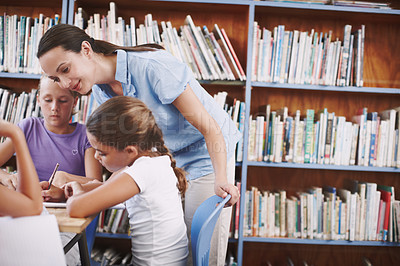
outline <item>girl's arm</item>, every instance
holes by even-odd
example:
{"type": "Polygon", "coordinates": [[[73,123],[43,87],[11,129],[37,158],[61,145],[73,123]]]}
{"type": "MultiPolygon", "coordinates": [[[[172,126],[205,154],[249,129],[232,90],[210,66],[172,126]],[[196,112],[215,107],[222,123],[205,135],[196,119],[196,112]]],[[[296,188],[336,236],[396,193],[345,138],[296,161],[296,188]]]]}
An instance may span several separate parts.
{"type": "Polygon", "coordinates": [[[67,199],[67,211],[71,217],[86,217],[90,215],[95,214],[105,209],[125,201],[132,197],[140,192],[139,188],[136,183],[132,178],[132,177],[125,173],[120,173],[111,177],[100,186],[88,192],[82,192],[82,185],[75,183],[68,183],[65,188],[68,193],[72,192],[72,196],[67,199]]]}
{"type": "Polygon", "coordinates": [[[64,184],[75,181],[84,184],[91,181],[96,180],[102,182],[102,172],[103,170],[101,164],[96,160],[94,156],[95,152],[94,148],[88,148],[85,152],[85,176],[81,176],[72,174],[62,171],[57,171],[57,172],[54,178],[53,184],[58,187],[62,187],[64,184]]]}
{"type": "MultiPolygon", "coordinates": [[[[0,143],[0,166],[3,166],[13,155],[15,151],[14,150],[13,144],[10,138],[8,138],[2,143],[0,143]]],[[[15,190],[17,186],[17,179],[15,175],[11,174],[8,173],[0,169],[0,184],[1,184],[11,189],[15,190]]]]}
{"type": "Polygon", "coordinates": [[[13,191],[2,186],[0,186],[0,215],[9,215],[14,217],[34,215],[37,215],[41,213],[43,206],[42,204],[41,189],[39,185],[38,176],[29,152],[25,137],[21,129],[15,125],[0,119],[0,135],[2,136],[9,137],[12,141],[17,156],[16,156],[18,171],[18,184],[17,191],[13,191]]]}
{"type": "Polygon", "coordinates": [[[191,124],[201,132],[205,139],[207,147],[213,166],[215,174],[215,186],[214,184],[215,194],[221,197],[226,197],[228,192],[232,197],[227,205],[232,205],[236,203],[239,198],[238,189],[233,184],[229,184],[227,180],[227,174],[226,170],[227,162],[227,157],[225,141],[223,135],[219,126],[212,116],[209,114],[191,88],[188,83],[186,88],[181,95],[176,98],[173,104],[191,124]]]}

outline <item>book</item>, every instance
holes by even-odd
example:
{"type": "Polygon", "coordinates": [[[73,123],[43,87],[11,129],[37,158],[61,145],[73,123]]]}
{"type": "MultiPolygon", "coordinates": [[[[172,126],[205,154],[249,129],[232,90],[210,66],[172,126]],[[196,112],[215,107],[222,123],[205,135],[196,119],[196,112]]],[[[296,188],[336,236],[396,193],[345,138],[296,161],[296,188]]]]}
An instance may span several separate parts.
{"type": "Polygon", "coordinates": [[[314,115],[314,110],[312,109],[307,109],[306,114],[307,118],[306,123],[306,129],[305,134],[306,134],[305,138],[306,138],[305,146],[304,159],[304,163],[311,163],[312,146],[313,138],[314,115]]]}
{"type": "Polygon", "coordinates": [[[232,56],[235,61],[236,65],[237,66],[239,70],[241,75],[241,79],[239,80],[246,80],[246,75],[235,52],[233,47],[230,41],[228,36],[225,31],[224,28],[221,28],[221,32],[229,49],[230,53],[231,51],[232,56]]]}
{"type": "Polygon", "coordinates": [[[230,67],[232,70],[236,79],[243,80],[243,78],[236,64],[227,44],[219,27],[217,24],[214,24],[214,28],[213,31],[216,39],[219,43],[222,50],[225,56],[226,57],[230,67]]]}

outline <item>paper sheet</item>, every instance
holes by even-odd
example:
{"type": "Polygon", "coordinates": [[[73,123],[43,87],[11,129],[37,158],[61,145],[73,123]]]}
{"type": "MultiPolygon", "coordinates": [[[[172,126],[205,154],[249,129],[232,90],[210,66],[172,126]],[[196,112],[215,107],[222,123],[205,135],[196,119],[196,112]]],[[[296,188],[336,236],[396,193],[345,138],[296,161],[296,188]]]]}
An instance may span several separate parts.
{"type": "Polygon", "coordinates": [[[42,215],[38,216],[31,216],[18,218],[4,217],[0,217],[0,263],[2,266],[31,265],[52,266],[57,265],[66,265],[64,253],[56,218],[54,215],[42,215]]]}

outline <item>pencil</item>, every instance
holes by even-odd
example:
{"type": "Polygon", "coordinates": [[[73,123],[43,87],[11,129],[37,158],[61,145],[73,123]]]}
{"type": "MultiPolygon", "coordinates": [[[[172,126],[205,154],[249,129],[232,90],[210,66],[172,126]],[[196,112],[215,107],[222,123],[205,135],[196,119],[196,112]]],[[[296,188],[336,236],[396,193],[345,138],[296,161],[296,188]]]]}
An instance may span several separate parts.
{"type": "Polygon", "coordinates": [[[48,188],[49,190],[54,179],[54,177],[59,166],[59,163],[57,163],[53,172],[49,180],[49,184],[48,188]]]}

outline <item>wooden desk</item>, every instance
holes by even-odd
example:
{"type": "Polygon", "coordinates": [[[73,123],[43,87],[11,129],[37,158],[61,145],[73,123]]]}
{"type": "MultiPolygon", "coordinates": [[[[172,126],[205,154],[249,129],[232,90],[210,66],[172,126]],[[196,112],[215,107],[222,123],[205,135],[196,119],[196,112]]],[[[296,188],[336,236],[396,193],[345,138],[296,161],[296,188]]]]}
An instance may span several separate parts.
{"type": "Polygon", "coordinates": [[[85,229],[96,216],[96,215],[91,216],[86,218],[70,218],[65,208],[51,208],[47,207],[48,212],[56,216],[56,217],[60,232],[76,233],[76,235],[64,248],[64,253],[66,253],[78,242],[79,249],[81,261],[82,266],[90,265],[90,259],[87,244],[85,229]]]}

